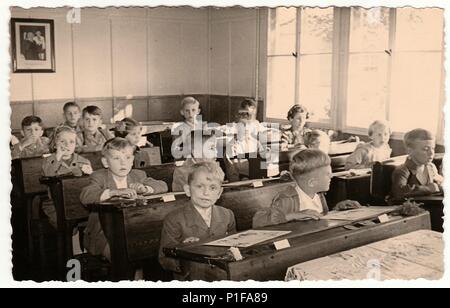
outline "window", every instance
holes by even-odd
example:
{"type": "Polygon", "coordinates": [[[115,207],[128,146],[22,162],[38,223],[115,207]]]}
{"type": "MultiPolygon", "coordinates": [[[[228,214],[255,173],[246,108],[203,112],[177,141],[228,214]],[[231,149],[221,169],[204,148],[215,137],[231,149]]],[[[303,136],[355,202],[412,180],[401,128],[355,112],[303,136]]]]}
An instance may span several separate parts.
{"type": "Polygon", "coordinates": [[[285,119],[287,112],[291,106],[298,102],[306,106],[310,111],[313,120],[330,122],[331,89],[333,14],[333,8],[322,9],[314,8],[303,8],[299,10],[295,8],[278,8],[269,10],[268,66],[268,85],[267,100],[273,103],[267,105],[267,117],[272,118],[285,119]],[[300,49],[296,47],[300,41],[300,49]]]}
{"type": "Polygon", "coordinates": [[[269,19],[268,56],[267,60],[268,64],[268,83],[270,86],[267,91],[267,100],[273,103],[267,105],[267,116],[271,118],[285,119],[288,110],[295,102],[295,88],[296,60],[293,54],[296,49],[297,8],[278,8],[269,10],[269,19]]]}
{"type": "Polygon", "coordinates": [[[373,8],[369,9],[355,7],[351,8],[283,8],[271,9],[269,13],[268,77],[267,96],[267,118],[285,119],[287,110],[296,102],[303,104],[313,113],[312,121],[320,125],[355,133],[366,133],[371,122],[377,119],[386,119],[390,121],[393,131],[402,133],[417,127],[423,127],[442,136],[442,131],[443,81],[443,10],[438,8],[415,9],[411,8],[373,8]]]}
{"type": "Polygon", "coordinates": [[[376,8],[370,9],[356,8],[351,10],[350,23],[348,55],[347,107],[346,110],[346,126],[351,127],[366,127],[375,120],[380,119],[386,119],[386,109],[388,82],[388,78],[389,54],[385,51],[389,49],[389,9],[383,8],[376,8]]]}
{"type": "Polygon", "coordinates": [[[440,103],[442,70],[443,60],[443,15],[441,9],[422,9],[405,8],[397,10],[396,21],[395,50],[393,54],[391,90],[389,109],[389,117],[393,130],[403,132],[415,128],[419,125],[424,128],[436,133],[438,128],[438,121],[441,107],[440,103]],[[404,111],[408,110],[406,117],[404,111]]]}
{"type": "Polygon", "coordinates": [[[300,11],[300,43],[299,66],[298,73],[299,75],[297,88],[299,92],[297,97],[299,103],[306,106],[311,112],[311,121],[329,123],[331,118],[331,97],[332,91],[331,87],[332,75],[332,51],[333,29],[333,8],[328,8],[324,9],[318,8],[302,8],[300,11]]]}

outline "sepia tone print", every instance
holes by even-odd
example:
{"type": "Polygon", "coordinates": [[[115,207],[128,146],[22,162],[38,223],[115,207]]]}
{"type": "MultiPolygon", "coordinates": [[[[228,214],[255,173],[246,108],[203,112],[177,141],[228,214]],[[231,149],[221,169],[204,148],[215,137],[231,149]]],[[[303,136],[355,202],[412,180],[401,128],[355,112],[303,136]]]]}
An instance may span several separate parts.
{"type": "Polygon", "coordinates": [[[444,10],[440,8],[384,7],[298,7],[269,8],[161,7],[10,8],[13,66],[10,73],[12,214],[13,278],[19,281],[109,281],[132,280],[161,281],[280,281],[428,279],[435,280],[443,278],[443,231],[444,85],[444,10]]]}

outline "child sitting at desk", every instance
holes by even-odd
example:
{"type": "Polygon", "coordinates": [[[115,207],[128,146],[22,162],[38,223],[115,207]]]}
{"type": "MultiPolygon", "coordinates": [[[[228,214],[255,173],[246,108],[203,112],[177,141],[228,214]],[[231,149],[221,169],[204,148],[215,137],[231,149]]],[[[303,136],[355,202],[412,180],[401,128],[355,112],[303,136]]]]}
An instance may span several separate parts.
{"type": "MultiPolygon", "coordinates": [[[[129,141],[123,138],[117,137],[106,142],[102,151],[102,163],[106,169],[97,170],[90,175],[90,184],[82,189],[80,199],[82,204],[87,205],[104,201],[113,197],[135,198],[139,194],[159,194],[169,191],[166,183],[146,176],[145,172],[141,170],[132,169],[134,158],[134,147],[129,141]]],[[[102,255],[109,259],[110,255],[109,245],[101,227],[98,214],[91,211],[85,232],[84,242],[86,249],[93,255],[102,255]]]]}
{"type": "Polygon", "coordinates": [[[395,169],[392,175],[392,184],[391,197],[398,199],[417,196],[424,196],[436,193],[442,192],[443,177],[439,174],[437,169],[433,162],[435,146],[435,140],[433,135],[428,130],[418,128],[406,133],[404,137],[404,143],[407,150],[408,156],[405,163],[395,169]]]}
{"type": "MultiPolygon", "coordinates": [[[[184,152],[183,157],[187,157],[185,161],[178,161],[173,174],[172,191],[175,192],[179,192],[184,191],[184,187],[188,182],[188,177],[191,171],[193,165],[202,162],[212,162],[217,164],[220,169],[220,164],[216,161],[217,155],[216,139],[215,135],[210,135],[202,131],[192,131],[190,135],[190,141],[185,143],[183,147],[184,152]]],[[[228,158],[224,156],[225,171],[227,178],[230,182],[238,181],[239,177],[236,169],[234,169],[228,158]]]]}
{"type": "Polygon", "coordinates": [[[206,124],[199,119],[200,109],[200,103],[193,97],[189,96],[184,98],[181,102],[181,106],[180,113],[183,117],[185,121],[181,122],[175,123],[172,128],[172,135],[174,139],[173,141],[172,148],[181,149],[183,143],[189,137],[192,130],[199,130],[204,128],[206,124]]]}
{"type": "Polygon", "coordinates": [[[140,123],[135,120],[131,118],[124,118],[123,120],[116,122],[116,126],[114,131],[115,137],[119,137],[127,139],[135,148],[134,168],[142,168],[147,166],[145,163],[145,152],[140,151],[141,147],[149,146],[154,147],[151,143],[147,141],[145,136],[142,136],[142,131],[143,129],[140,123]]]}
{"type": "MultiPolygon", "coordinates": [[[[53,137],[51,143],[51,150],[55,152],[44,159],[42,170],[43,177],[51,177],[71,174],[76,176],[80,176],[83,174],[90,174],[93,172],[90,161],[75,153],[76,139],[76,134],[75,130],[67,126],[60,126],[55,128],[53,137]]],[[[43,202],[42,209],[48,218],[51,225],[56,229],[57,227],[57,216],[54,204],[50,197],[50,199],[43,202]]],[[[72,240],[73,244],[73,249],[74,255],[81,253],[78,232],[76,232],[72,240]]]]}
{"type": "Polygon", "coordinates": [[[256,118],[256,102],[252,99],[246,99],[240,103],[240,108],[236,117],[236,121],[237,121],[234,139],[232,140],[231,144],[228,148],[232,149],[231,153],[227,153],[228,157],[234,158],[228,161],[232,164],[234,169],[237,170],[238,174],[245,178],[249,176],[249,161],[241,156],[252,153],[253,154],[260,154],[264,155],[266,152],[260,140],[260,134],[265,128],[256,118]]]}
{"type": "Polygon", "coordinates": [[[83,127],[82,131],[77,134],[78,139],[77,142],[77,150],[83,152],[87,152],[100,151],[107,140],[113,138],[112,134],[107,129],[103,128],[102,121],[102,112],[100,108],[96,106],[91,105],[84,108],[82,112],[82,119],[83,127]]]}
{"type": "Polygon", "coordinates": [[[359,144],[353,153],[346,159],[345,170],[371,168],[374,162],[384,161],[390,157],[392,151],[388,143],[391,134],[388,122],[376,120],[370,125],[368,131],[369,136],[372,141],[368,143],[363,143],[359,144]]]}
{"type": "Polygon", "coordinates": [[[282,128],[281,147],[282,150],[286,150],[290,147],[300,146],[305,144],[304,137],[306,133],[312,131],[305,127],[307,119],[309,119],[309,114],[307,108],[299,104],[295,104],[297,105],[292,106],[288,112],[287,118],[290,123],[291,124],[282,128]]]}
{"type": "Polygon", "coordinates": [[[80,106],[74,102],[67,102],[63,107],[63,115],[65,122],[61,125],[64,125],[70,127],[76,131],[76,133],[80,133],[82,130],[80,125],[81,111],[80,106]]]}
{"type": "Polygon", "coordinates": [[[37,156],[44,154],[49,152],[49,140],[47,137],[43,137],[43,132],[42,121],[40,117],[34,116],[28,116],[23,119],[21,124],[22,128],[22,134],[24,137],[20,142],[13,145],[11,155],[12,159],[19,158],[37,156]]]}
{"type": "Polygon", "coordinates": [[[169,247],[173,247],[180,244],[194,242],[214,237],[219,237],[236,232],[234,213],[231,210],[215,205],[216,201],[220,198],[223,190],[221,186],[224,179],[224,173],[216,163],[212,162],[203,162],[193,165],[188,180],[188,184],[184,186],[185,193],[191,198],[191,202],[185,206],[169,213],[164,220],[161,236],[159,255],[159,259],[160,263],[164,269],[174,272],[178,278],[186,278],[189,274],[189,269],[181,268],[181,264],[175,259],[166,257],[163,252],[163,248],[169,247]]]}
{"type": "Polygon", "coordinates": [[[53,137],[51,143],[51,148],[54,153],[44,159],[43,166],[43,175],[48,177],[68,174],[72,174],[76,176],[81,176],[83,173],[88,174],[92,173],[92,169],[90,161],[75,153],[76,141],[77,136],[75,130],[70,127],[64,125],[55,128],[53,137]]]}
{"type": "MultiPolygon", "coordinates": [[[[253,218],[253,228],[257,228],[269,225],[274,225],[296,220],[320,219],[320,216],[328,214],[328,207],[323,192],[328,191],[332,175],[329,156],[320,150],[316,149],[305,149],[296,154],[292,159],[290,166],[290,171],[296,183],[296,186],[289,186],[275,197],[270,208],[261,210],[256,213],[253,218]]],[[[336,204],[334,209],[339,210],[351,209],[361,207],[357,201],[345,200],[336,204]]]]}

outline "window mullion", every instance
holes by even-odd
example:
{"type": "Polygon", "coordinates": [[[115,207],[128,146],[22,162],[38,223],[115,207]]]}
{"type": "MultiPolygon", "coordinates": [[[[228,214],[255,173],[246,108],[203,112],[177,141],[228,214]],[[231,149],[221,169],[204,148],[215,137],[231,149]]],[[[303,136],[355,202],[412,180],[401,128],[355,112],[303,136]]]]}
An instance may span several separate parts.
{"type": "Polygon", "coordinates": [[[298,8],[297,8],[296,29],[296,49],[295,53],[297,56],[296,55],[295,66],[296,66],[295,71],[295,85],[294,90],[295,88],[295,94],[294,98],[295,100],[295,104],[300,102],[300,92],[299,94],[300,88],[300,58],[301,30],[301,16],[302,8],[300,7],[298,8]]]}
{"type": "Polygon", "coordinates": [[[337,80],[335,83],[337,87],[337,93],[335,105],[335,129],[339,130],[343,130],[346,126],[347,96],[349,61],[349,47],[350,25],[350,18],[351,8],[340,8],[339,21],[339,28],[337,40],[338,44],[337,49],[338,61],[335,74],[336,74],[337,80]]]}
{"type": "Polygon", "coordinates": [[[392,79],[392,70],[396,55],[396,48],[395,44],[396,30],[396,9],[391,7],[389,14],[389,58],[387,74],[387,88],[385,108],[386,116],[386,120],[390,121],[390,105],[391,101],[392,79]]]}

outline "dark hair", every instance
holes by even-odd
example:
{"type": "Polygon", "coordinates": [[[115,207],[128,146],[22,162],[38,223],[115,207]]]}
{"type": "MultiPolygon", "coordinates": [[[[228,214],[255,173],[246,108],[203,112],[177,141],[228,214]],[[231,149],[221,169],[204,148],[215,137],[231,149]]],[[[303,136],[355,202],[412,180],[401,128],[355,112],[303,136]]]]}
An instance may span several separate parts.
{"type": "Polygon", "coordinates": [[[21,125],[23,130],[25,126],[30,126],[34,123],[38,123],[42,128],[42,121],[40,117],[36,116],[27,116],[22,120],[21,125]]]}
{"type": "Polygon", "coordinates": [[[72,101],[65,103],[63,107],[63,111],[66,112],[68,108],[73,107],[75,107],[79,109],[77,110],[81,110],[80,106],[76,103],[72,101]]]}
{"type": "Polygon", "coordinates": [[[85,107],[82,112],[82,116],[84,117],[86,113],[93,115],[96,115],[101,116],[102,114],[102,112],[100,108],[94,105],[90,105],[85,107]]]}
{"type": "Polygon", "coordinates": [[[306,119],[310,118],[309,117],[309,113],[306,107],[302,105],[298,104],[297,104],[293,106],[289,109],[287,116],[287,119],[290,120],[294,118],[296,114],[301,113],[306,113],[306,119]]]}
{"type": "Polygon", "coordinates": [[[128,134],[130,130],[136,127],[140,127],[141,126],[139,122],[132,118],[127,117],[127,118],[122,119],[121,121],[117,121],[114,129],[114,133],[116,137],[120,137],[125,138],[128,134]]]}
{"type": "Polygon", "coordinates": [[[240,104],[240,109],[246,109],[250,107],[257,108],[257,104],[255,100],[251,98],[246,98],[248,99],[244,99],[240,104]]]}

